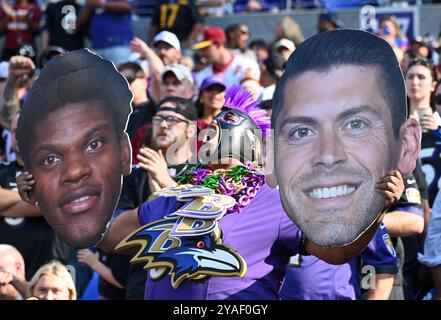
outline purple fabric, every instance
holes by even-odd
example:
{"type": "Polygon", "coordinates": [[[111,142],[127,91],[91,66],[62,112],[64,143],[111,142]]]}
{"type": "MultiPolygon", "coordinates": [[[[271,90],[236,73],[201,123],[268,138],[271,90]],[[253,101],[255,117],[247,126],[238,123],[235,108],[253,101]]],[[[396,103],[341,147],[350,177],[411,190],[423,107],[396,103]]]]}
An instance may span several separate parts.
{"type": "Polygon", "coordinates": [[[386,245],[385,238],[388,239],[387,229],[382,225],[378,230],[376,234],[367,247],[358,257],[343,265],[330,265],[314,256],[302,256],[300,266],[289,266],[287,270],[285,282],[281,290],[281,295],[282,299],[291,300],[352,300],[360,298],[360,263],[373,266],[377,274],[385,273],[396,274],[398,271],[396,254],[394,250],[386,245]]]}
{"type": "MultiPolygon", "coordinates": [[[[146,284],[145,299],[168,299],[172,300],[183,299],[187,300],[192,299],[202,300],[209,299],[246,299],[279,299],[278,293],[284,277],[286,266],[290,257],[298,252],[300,240],[300,231],[287,216],[282,207],[278,191],[264,185],[250,204],[240,213],[236,212],[225,215],[220,221],[224,243],[234,248],[247,261],[247,271],[244,278],[234,277],[212,277],[202,282],[186,281],[176,289],[172,288],[169,275],[158,281],[153,281],[148,278],[146,284]]],[[[167,198],[161,197],[152,201],[143,204],[139,211],[140,224],[143,225],[162,218],[166,214],[175,211],[177,203],[175,198],[167,198]]]]}

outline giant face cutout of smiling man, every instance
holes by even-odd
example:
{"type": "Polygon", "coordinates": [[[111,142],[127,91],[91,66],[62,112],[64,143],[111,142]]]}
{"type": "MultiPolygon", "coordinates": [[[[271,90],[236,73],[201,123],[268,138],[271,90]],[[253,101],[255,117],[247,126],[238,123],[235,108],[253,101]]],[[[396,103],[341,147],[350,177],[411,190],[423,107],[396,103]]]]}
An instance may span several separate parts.
{"type": "Polygon", "coordinates": [[[131,149],[129,140],[125,130],[131,107],[132,94],[129,89],[127,82],[110,61],[105,60],[85,49],[81,49],[56,58],[44,68],[31,90],[21,112],[17,132],[19,148],[27,170],[34,175],[35,182],[34,191],[36,200],[49,224],[61,237],[73,247],[82,248],[93,246],[101,239],[111,218],[119,197],[123,175],[129,174],[131,166],[131,149]]]}
{"type": "Polygon", "coordinates": [[[384,197],[375,190],[376,184],[387,171],[397,169],[404,175],[413,171],[420,146],[420,128],[414,119],[407,119],[406,97],[404,79],[393,51],[387,42],[367,32],[355,30],[337,30],[316,35],[303,43],[288,60],[285,72],[277,86],[273,103],[272,124],[274,131],[274,175],[268,177],[269,184],[279,184],[280,192],[285,211],[304,233],[307,238],[317,245],[325,247],[349,244],[358,238],[373,223],[385,205],[384,197]]]}

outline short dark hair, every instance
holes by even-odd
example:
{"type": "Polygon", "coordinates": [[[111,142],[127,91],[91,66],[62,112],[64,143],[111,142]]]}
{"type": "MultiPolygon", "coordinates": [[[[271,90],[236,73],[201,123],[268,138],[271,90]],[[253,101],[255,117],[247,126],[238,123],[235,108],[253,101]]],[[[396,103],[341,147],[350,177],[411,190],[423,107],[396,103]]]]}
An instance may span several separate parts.
{"type": "Polygon", "coordinates": [[[133,62],[127,62],[117,66],[118,71],[121,72],[125,70],[130,70],[135,78],[145,77],[145,72],[141,66],[137,63],[133,62]]]}
{"type": "Polygon", "coordinates": [[[397,59],[393,50],[389,44],[381,38],[368,32],[354,29],[339,29],[318,34],[305,41],[293,52],[288,60],[285,71],[277,85],[273,100],[273,110],[271,122],[274,129],[279,114],[283,107],[285,89],[286,83],[309,71],[325,72],[332,68],[347,65],[376,67],[379,72],[378,87],[385,101],[390,107],[392,118],[392,124],[395,138],[399,138],[399,131],[402,124],[407,119],[407,109],[406,94],[404,78],[397,59]]]}
{"type": "Polygon", "coordinates": [[[86,49],[80,49],[58,56],[47,64],[32,87],[21,111],[16,134],[20,152],[25,162],[29,162],[30,145],[36,126],[50,114],[72,103],[85,102],[91,102],[90,107],[95,107],[101,103],[112,119],[115,130],[119,139],[123,136],[132,109],[131,105],[132,95],[126,80],[116,69],[112,62],[104,59],[86,49]]]}

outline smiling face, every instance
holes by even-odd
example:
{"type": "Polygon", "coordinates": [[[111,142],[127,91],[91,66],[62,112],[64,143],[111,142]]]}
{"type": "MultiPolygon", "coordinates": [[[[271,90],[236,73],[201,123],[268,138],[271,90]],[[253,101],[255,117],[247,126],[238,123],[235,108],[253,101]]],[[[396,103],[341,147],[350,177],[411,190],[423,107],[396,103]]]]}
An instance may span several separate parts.
{"type": "Polygon", "coordinates": [[[204,107],[204,108],[208,108],[220,111],[222,108],[225,102],[225,87],[221,85],[217,84],[213,84],[215,85],[210,86],[201,92],[200,97],[200,99],[204,107]]]}
{"type": "Polygon", "coordinates": [[[288,214],[304,232],[307,238],[319,246],[340,245],[352,242],[371,224],[383,208],[385,200],[375,189],[375,185],[386,172],[396,167],[400,151],[398,142],[394,139],[390,109],[384,100],[378,86],[378,71],[371,67],[357,67],[348,65],[330,69],[325,72],[309,71],[287,82],[285,89],[283,107],[276,121],[275,160],[275,170],[284,208],[288,214]],[[319,95],[316,88],[320,88],[319,95]]]}
{"type": "Polygon", "coordinates": [[[51,113],[34,127],[34,137],[31,143],[30,170],[35,178],[35,194],[39,205],[47,221],[58,234],[73,247],[83,248],[95,245],[101,238],[106,226],[112,215],[119,197],[122,175],[130,173],[130,145],[126,136],[119,139],[112,120],[109,114],[101,104],[90,102],[80,102],[67,105],[51,113]]]}

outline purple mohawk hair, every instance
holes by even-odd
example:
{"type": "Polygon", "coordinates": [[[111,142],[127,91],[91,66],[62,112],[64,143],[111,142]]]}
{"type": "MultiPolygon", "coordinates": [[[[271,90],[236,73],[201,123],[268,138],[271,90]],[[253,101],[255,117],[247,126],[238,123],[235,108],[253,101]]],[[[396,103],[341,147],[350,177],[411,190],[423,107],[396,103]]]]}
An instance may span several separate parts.
{"type": "Polygon", "coordinates": [[[238,110],[248,115],[256,124],[262,131],[262,136],[268,136],[270,132],[271,124],[270,118],[267,115],[267,111],[256,107],[260,104],[260,100],[254,100],[252,93],[248,91],[237,85],[233,85],[227,89],[225,96],[226,102],[225,100],[224,106],[234,109],[238,110]]]}

